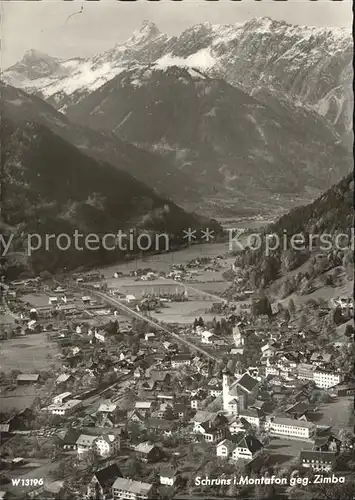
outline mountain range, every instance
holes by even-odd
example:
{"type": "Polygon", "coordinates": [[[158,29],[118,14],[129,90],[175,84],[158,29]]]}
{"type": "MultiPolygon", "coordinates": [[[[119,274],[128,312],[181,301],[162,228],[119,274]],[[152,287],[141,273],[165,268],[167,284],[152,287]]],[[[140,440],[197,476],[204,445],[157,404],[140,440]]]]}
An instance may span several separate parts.
{"type": "Polygon", "coordinates": [[[285,107],[279,109],[263,103],[222,79],[208,77],[199,70],[172,66],[162,69],[153,64],[126,70],[68,109],[66,114],[70,120],[100,130],[110,132],[145,149],[151,150],[173,163],[179,171],[197,179],[209,199],[220,203],[224,208],[230,204],[252,207],[252,203],[262,206],[261,200],[267,201],[268,207],[280,197],[288,202],[306,194],[312,198],[317,191],[325,189],[349,171],[351,156],[341,144],[333,128],[315,118],[313,114],[296,115],[285,107]]]}
{"type": "Polygon", "coordinates": [[[3,77],[8,83],[48,99],[59,109],[65,110],[71,103],[76,102],[133,64],[149,64],[154,62],[163,67],[175,65],[203,70],[208,76],[222,78],[229,83],[240,87],[250,94],[262,97],[264,88],[295,106],[302,106],[315,111],[330,121],[342,137],[349,139],[352,131],[352,76],[353,42],[350,30],[343,28],[331,28],[291,25],[283,21],[278,21],[267,18],[257,18],[246,22],[232,25],[215,25],[203,23],[188,28],[179,36],[169,36],[161,32],[154,23],[147,21],[127,40],[119,43],[105,52],[89,58],[73,58],[61,60],[33,50],[28,51],[22,60],[5,71],[3,77]]]}
{"type": "Polygon", "coordinates": [[[97,56],[62,60],[32,50],[26,53],[22,60],[2,73],[4,81],[44,99],[70,119],[58,114],[55,121],[63,123],[55,131],[94,158],[123,166],[122,149],[133,163],[124,168],[138,179],[187,208],[215,215],[233,214],[238,215],[276,212],[311,200],[349,171],[352,163],[349,146],[351,137],[351,111],[352,40],[346,29],[293,26],[266,18],[262,18],[235,25],[213,25],[205,23],[188,28],[179,37],[172,37],[160,32],[156,25],[147,20],[128,40],[97,56]]]}

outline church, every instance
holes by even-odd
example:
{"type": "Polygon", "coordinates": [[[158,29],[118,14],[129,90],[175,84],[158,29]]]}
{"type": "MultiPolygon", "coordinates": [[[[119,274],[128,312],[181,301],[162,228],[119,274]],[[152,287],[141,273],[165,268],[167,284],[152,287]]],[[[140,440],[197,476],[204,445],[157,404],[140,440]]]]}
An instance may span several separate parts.
{"type": "Polygon", "coordinates": [[[222,391],[223,401],[223,411],[227,414],[236,416],[250,405],[256,398],[259,383],[258,380],[252,377],[248,373],[238,374],[236,379],[231,371],[227,367],[223,373],[222,391]]]}

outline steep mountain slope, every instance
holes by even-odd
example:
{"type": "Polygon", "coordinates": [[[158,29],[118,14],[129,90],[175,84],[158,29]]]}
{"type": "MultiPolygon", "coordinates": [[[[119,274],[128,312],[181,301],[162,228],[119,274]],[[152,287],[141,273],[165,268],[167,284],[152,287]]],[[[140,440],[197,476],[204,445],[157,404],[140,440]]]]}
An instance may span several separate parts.
{"type": "Polygon", "coordinates": [[[109,162],[114,166],[129,173],[153,189],[164,194],[179,203],[199,199],[199,184],[194,178],[178,171],[174,166],[159,156],[149,152],[141,150],[110,133],[97,132],[84,126],[72,124],[65,115],[56,111],[53,107],[38,97],[29,95],[18,89],[0,83],[0,90],[2,98],[0,106],[1,115],[20,123],[31,121],[45,125],[51,130],[78,148],[86,154],[99,161],[109,162]]]}
{"type": "Polygon", "coordinates": [[[217,76],[234,85],[239,85],[250,94],[266,89],[271,90],[280,97],[300,106],[310,107],[333,123],[341,135],[349,139],[352,127],[352,68],[353,44],[350,29],[295,26],[265,17],[234,25],[213,25],[205,23],[187,29],[178,37],[170,37],[160,32],[154,24],[147,21],[133,35],[129,40],[100,55],[84,60],[80,58],[62,61],[34,52],[27,53],[22,61],[5,71],[4,78],[11,84],[42,95],[61,108],[65,108],[99,87],[132,64],[157,62],[162,65],[178,65],[197,68],[212,76],[217,76]]]}
{"type": "Polygon", "coordinates": [[[124,71],[69,109],[66,114],[70,119],[99,130],[112,131],[119,136],[140,146],[157,152],[173,161],[180,170],[196,176],[208,195],[236,205],[243,203],[257,203],[261,206],[260,200],[281,199],[290,204],[298,197],[308,195],[309,199],[335,182],[349,171],[351,164],[351,156],[339,143],[339,139],[331,127],[324,125],[314,128],[317,118],[306,113],[296,115],[285,106],[268,106],[221,79],[211,79],[198,70],[173,66],[162,69],[158,64],[151,64],[124,71]]]}
{"type": "Polygon", "coordinates": [[[238,274],[241,279],[238,286],[233,286],[229,293],[238,287],[243,280],[255,288],[266,286],[282,277],[289,278],[281,281],[281,299],[296,291],[303,293],[308,293],[317,286],[315,281],[320,278],[322,286],[332,284],[332,276],[328,275],[329,271],[338,266],[343,266],[347,272],[349,280],[353,280],[354,254],[353,256],[354,198],[354,180],[352,172],[309,205],[295,208],[273,224],[265,228],[261,236],[261,244],[256,248],[247,248],[237,255],[235,265],[238,274]]]}
{"type": "MultiPolygon", "coordinates": [[[[124,240],[122,249],[117,248],[115,237],[109,237],[105,243],[101,242],[103,235],[109,233],[116,235],[119,230],[136,230],[138,234],[145,232],[151,234],[154,243],[154,233],[170,234],[170,245],[175,246],[183,243],[183,229],[190,227],[196,228],[209,226],[218,231],[218,224],[187,213],[173,203],[161,197],[131,176],[107,163],[99,162],[89,157],[42,125],[28,121],[19,123],[14,119],[3,117],[1,135],[2,195],[1,219],[6,235],[14,234],[10,255],[6,256],[8,266],[14,271],[19,265],[18,255],[23,256],[25,252],[30,259],[24,264],[32,266],[35,271],[91,266],[100,263],[111,262],[138,251],[135,241],[131,249],[124,240]],[[28,256],[27,235],[37,233],[42,239],[42,247],[28,256]],[[52,234],[57,236],[62,233],[68,235],[71,243],[65,252],[60,246],[67,246],[68,237],[64,237],[59,247],[53,242],[46,244],[45,236],[52,234]],[[94,233],[99,239],[94,246],[84,245],[83,240],[89,233],[94,233]],[[74,241],[75,231],[83,235],[78,248],[74,241]]],[[[164,239],[164,248],[159,248],[153,243],[152,250],[167,250],[164,239]]]]}

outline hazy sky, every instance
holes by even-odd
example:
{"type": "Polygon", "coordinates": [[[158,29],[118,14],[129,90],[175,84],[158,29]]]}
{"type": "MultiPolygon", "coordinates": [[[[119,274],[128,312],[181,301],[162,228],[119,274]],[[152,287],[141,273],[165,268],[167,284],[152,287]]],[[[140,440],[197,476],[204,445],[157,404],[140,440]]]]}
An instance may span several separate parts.
{"type": "Polygon", "coordinates": [[[209,2],[201,0],[187,0],[175,3],[171,1],[149,2],[142,0],[127,3],[109,0],[102,0],[98,2],[78,1],[66,2],[62,0],[43,0],[39,2],[25,1],[1,1],[1,14],[2,30],[1,51],[2,67],[5,68],[19,60],[26,50],[33,48],[58,57],[87,56],[101,52],[126,39],[138,28],[145,19],[155,22],[160,30],[172,35],[178,34],[191,25],[206,21],[218,24],[241,22],[256,17],[266,16],[296,24],[323,26],[345,26],[350,28],[352,24],[352,15],[351,0],[336,1],[328,0],[290,0],[282,2],[273,0],[243,0],[239,2],[228,0],[220,0],[216,2],[209,2]],[[69,15],[80,10],[81,5],[85,6],[83,14],[74,16],[66,23],[69,15]]]}

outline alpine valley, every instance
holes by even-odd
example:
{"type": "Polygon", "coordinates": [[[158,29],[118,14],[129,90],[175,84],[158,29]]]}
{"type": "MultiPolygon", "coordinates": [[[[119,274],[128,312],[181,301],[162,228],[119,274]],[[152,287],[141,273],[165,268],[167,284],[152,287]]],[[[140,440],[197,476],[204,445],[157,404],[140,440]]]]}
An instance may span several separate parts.
{"type": "Polygon", "coordinates": [[[126,41],[95,57],[60,60],[32,50],[26,53],[22,60],[5,71],[2,78],[6,83],[46,100],[58,110],[57,118],[76,134],[67,133],[70,142],[83,146],[87,154],[107,161],[121,168],[117,158],[117,144],[124,145],[128,155],[143,155],[144,150],[152,156],[144,156],[130,168],[126,163],[124,168],[139,180],[167,195],[187,209],[199,210],[214,216],[280,213],[293,206],[310,201],[349,172],[351,168],[352,37],[346,29],[294,26],[267,18],[259,18],[241,24],[216,26],[206,23],[191,27],[177,37],[169,37],[148,20],[126,41]]]}

